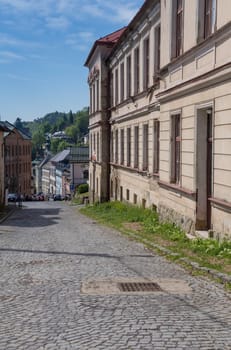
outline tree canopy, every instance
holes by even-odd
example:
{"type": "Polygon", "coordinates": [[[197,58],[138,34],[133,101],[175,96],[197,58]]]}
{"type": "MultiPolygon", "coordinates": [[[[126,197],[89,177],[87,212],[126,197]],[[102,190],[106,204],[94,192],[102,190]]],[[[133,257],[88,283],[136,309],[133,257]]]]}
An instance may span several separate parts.
{"type": "Polygon", "coordinates": [[[52,153],[56,153],[62,150],[70,145],[71,141],[73,146],[73,144],[79,144],[82,142],[83,136],[88,133],[89,113],[88,106],[79,111],[74,114],[71,110],[67,113],[55,111],[55,112],[47,114],[42,118],[38,118],[31,122],[26,122],[21,120],[21,118],[17,118],[14,124],[17,128],[22,129],[26,129],[30,131],[32,138],[32,159],[43,155],[44,148],[50,148],[52,153]],[[65,140],[51,137],[57,131],[64,131],[67,136],[69,136],[69,140],[65,140]]]}

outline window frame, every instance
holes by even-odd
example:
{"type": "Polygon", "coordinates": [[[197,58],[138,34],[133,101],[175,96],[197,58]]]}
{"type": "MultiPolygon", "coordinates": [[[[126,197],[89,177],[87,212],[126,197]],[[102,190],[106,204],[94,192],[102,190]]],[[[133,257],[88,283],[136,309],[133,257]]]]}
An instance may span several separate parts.
{"type": "Polygon", "coordinates": [[[154,142],[153,146],[154,150],[153,155],[153,173],[158,175],[159,174],[160,156],[160,121],[156,119],[157,120],[154,120],[153,132],[154,134],[154,142]]]}
{"type": "Polygon", "coordinates": [[[139,169],[139,125],[135,125],[137,126],[134,126],[134,168],[139,169]]]}
{"type": "Polygon", "coordinates": [[[143,152],[142,169],[144,171],[148,171],[149,163],[149,127],[148,123],[144,124],[143,125],[143,152]]]}
{"type": "Polygon", "coordinates": [[[182,135],[181,114],[180,112],[171,115],[171,167],[170,182],[180,186],[181,182],[181,157],[182,135]]]}
{"type": "Polygon", "coordinates": [[[131,75],[132,77],[131,70],[131,55],[129,55],[128,57],[127,55],[126,62],[126,90],[127,98],[130,98],[131,94],[131,75]]]}
{"type": "Polygon", "coordinates": [[[140,49],[138,45],[134,50],[134,94],[138,94],[140,90],[140,49]]]}
{"type": "Polygon", "coordinates": [[[173,59],[179,57],[182,53],[183,55],[184,34],[184,0],[173,0],[172,3],[172,20],[171,33],[172,31],[171,38],[171,58],[173,59]]]}
{"type": "Polygon", "coordinates": [[[150,74],[150,39],[148,35],[144,40],[143,43],[143,89],[146,90],[147,90],[149,86],[150,74]]]}

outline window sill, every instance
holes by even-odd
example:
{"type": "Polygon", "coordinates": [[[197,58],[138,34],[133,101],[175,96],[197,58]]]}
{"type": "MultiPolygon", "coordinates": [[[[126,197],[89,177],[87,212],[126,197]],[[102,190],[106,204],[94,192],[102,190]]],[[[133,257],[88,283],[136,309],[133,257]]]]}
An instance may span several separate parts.
{"type": "Polygon", "coordinates": [[[160,186],[161,187],[166,188],[177,193],[190,198],[196,200],[196,192],[194,191],[189,190],[178,185],[171,183],[166,182],[159,180],[158,183],[160,186]]]}
{"type": "Polygon", "coordinates": [[[231,202],[227,202],[227,201],[211,197],[210,199],[209,197],[209,201],[216,206],[220,208],[229,212],[231,211],[231,202]]]}

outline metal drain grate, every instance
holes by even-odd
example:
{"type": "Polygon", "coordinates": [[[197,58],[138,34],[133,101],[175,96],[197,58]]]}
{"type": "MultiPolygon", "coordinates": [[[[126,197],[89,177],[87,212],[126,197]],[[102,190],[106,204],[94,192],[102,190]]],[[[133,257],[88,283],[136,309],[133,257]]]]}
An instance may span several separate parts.
{"type": "Polygon", "coordinates": [[[122,283],[118,283],[117,285],[120,291],[125,292],[153,292],[162,291],[162,290],[158,284],[153,282],[120,282],[122,283]]]}

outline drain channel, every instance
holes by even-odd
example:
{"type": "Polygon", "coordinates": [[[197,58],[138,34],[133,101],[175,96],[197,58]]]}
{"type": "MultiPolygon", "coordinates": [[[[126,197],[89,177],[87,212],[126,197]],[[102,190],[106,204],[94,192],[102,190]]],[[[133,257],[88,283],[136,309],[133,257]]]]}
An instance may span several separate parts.
{"type": "Polygon", "coordinates": [[[162,290],[158,284],[153,282],[141,282],[143,283],[137,282],[120,282],[122,283],[118,283],[117,285],[120,291],[125,292],[153,292],[162,291],[162,290]]]}

